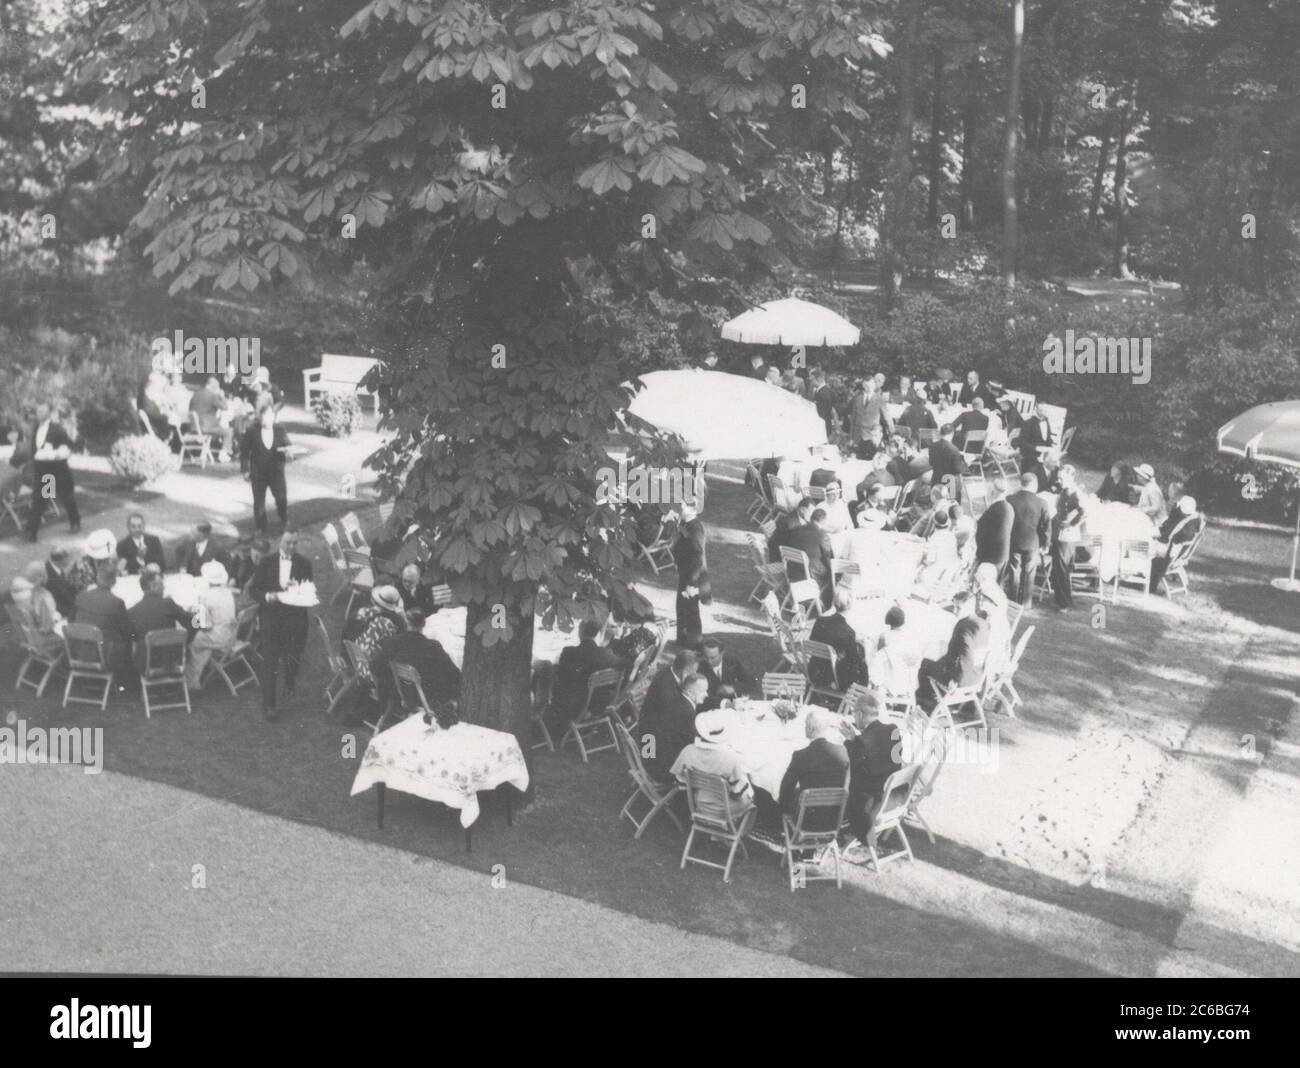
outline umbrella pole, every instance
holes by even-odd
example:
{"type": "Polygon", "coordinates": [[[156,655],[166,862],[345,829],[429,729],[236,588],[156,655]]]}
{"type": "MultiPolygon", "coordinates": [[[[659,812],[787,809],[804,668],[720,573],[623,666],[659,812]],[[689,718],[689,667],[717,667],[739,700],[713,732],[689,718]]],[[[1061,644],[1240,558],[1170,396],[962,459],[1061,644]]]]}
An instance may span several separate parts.
{"type": "Polygon", "coordinates": [[[1278,589],[1288,592],[1300,592],[1300,584],[1296,579],[1297,556],[1300,552],[1300,487],[1298,487],[1298,493],[1296,526],[1293,536],[1293,545],[1290,572],[1289,578],[1277,578],[1272,580],[1271,585],[1278,589]]]}

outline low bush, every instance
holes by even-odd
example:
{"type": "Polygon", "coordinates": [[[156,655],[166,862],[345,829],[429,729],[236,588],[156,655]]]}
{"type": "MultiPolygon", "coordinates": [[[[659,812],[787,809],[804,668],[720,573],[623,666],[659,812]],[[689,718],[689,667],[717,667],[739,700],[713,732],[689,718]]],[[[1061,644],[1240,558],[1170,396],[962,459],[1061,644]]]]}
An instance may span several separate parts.
{"type": "Polygon", "coordinates": [[[124,436],[113,443],[109,456],[111,469],[133,486],[145,486],[180,468],[180,459],[165,442],[150,434],[124,436]]]}
{"type": "Polygon", "coordinates": [[[316,394],[313,398],[311,407],[318,423],[327,434],[334,437],[350,437],[358,424],[361,412],[360,402],[355,393],[350,392],[333,391],[316,394]]]}

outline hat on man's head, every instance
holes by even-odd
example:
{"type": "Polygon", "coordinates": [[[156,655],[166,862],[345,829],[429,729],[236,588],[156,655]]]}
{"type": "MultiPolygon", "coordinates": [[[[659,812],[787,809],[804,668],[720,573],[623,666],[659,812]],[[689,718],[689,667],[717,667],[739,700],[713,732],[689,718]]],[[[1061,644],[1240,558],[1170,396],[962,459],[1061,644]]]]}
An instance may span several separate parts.
{"type": "Polygon", "coordinates": [[[697,712],[694,722],[696,734],[702,739],[713,742],[720,741],[726,730],[730,717],[724,709],[719,708],[697,712]]]}
{"type": "Polygon", "coordinates": [[[938,529],[944,529],[948,527],[949,523],[949,518],[948,514],[942,511],[935,511],[933,518],[934,525],[938,529]]]}
{"type": "Polygon", "coordinates": [[[116,549],[116,540],[112,532],[107,529],[100,529],[91,533],[86,539],[83,550],[86,556],[95,560],[106,560],[114,556],[116,549]]]}
{"type": "Polygon", "coordinates": [[[226,569],[220,561],[211,560],[201,565],[200,574],[203,580],[210,586],[217,587],[224,586],[228,583],[229,577],[226,569]]]}
{"type": "Polygon", "coordinates": [[[375,587],[372,592],[372,602],[378,607],[389,612],[400,613],[402,609],[402,604],[400,596],[396,588],[389,585],[375,587]]]}
{"type": "Polygon", "coordinates": [[[1178,499],[1176,506],[1179,509],[1187,516],[1193,516],[1197,514],[1198,506],[1196,499],[1189,495],[1184,495],[1178,499]]]}
{"type": "Polygon", "coordinates": [[[1149,463],[1144,463],[1134,467],[1134,473],[1145,481],[1149,481],[1155,477],[1154,468],[1149,463]]]}

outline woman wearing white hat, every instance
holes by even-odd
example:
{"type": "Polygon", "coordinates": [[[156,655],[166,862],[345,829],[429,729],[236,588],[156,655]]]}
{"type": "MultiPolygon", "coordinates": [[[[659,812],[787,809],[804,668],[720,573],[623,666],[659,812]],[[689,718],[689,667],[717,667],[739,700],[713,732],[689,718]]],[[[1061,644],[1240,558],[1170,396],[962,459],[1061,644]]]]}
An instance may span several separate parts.
{"type": "Polygon", "coordinates": [[[1189,495],[1183,495],[1175,508],[1161,527],[1155,544],[1149,588],[1150,592],[1157,592],[1170,564],[1171,557],[1176,546],[1192,542],[1201,535],[1204,529],[1205,519],[1199,512],[1196,499],[1189,495]]]}
{"type": "Polygon", "coordinates": [[[1151,464],[1144,463],[1137,466],[1134,471],[1140,486],[1137,507],[1153,521],[1157,526],[1163,523],[1167,517],[1167,510],[1163,493],[1155,477],[1155,472],[1151,464]]]}
{"type": "Polygon", "coordinates": [[[200,570],[200,580],[203,584],[195,600],[193,622],[198,629],[190,645],[190,656],[185,669],[189,687],[198,688],[202,674],[214,652],[229,653],[235,643],[237,615],[233,592],[228,585],[229,577],[226,569],[221,562],[213,560],[203,564],[200,570]]]}
{"type": "Polygon", "coordinates": [[[76,594],[96,586],[96,573],[100,563],[116,559],[116,538],[111,530],[101,528],[91,533],[86,539],[82,548],[82,556],[68,571],[67,580],[76,594]]]}

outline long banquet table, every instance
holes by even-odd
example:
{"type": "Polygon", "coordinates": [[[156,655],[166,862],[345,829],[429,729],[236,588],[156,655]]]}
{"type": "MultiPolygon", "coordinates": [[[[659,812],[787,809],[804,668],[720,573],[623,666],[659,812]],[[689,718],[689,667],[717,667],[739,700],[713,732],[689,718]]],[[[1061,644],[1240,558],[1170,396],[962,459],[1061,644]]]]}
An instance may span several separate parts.
{"type": "Polygon", "coordinates": [[[1155,524],[1147,515],[1135,507],[1121,502],[1101,501],[1094,495],[1088,494],[1081,498],[1084,512],[1083,533],[1089,536],[1098,536],[1102,538],[1101,558],[1099,564],[1102,582],[1112,581],[1117,569],[1122,540],[1155,540],[1158,532],[1155,524]]]}

